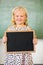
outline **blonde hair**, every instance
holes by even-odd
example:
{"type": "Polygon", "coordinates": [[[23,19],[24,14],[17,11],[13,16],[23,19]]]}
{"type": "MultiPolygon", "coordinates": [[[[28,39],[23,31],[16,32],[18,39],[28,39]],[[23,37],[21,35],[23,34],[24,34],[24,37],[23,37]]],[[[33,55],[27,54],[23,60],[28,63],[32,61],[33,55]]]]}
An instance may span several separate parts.
{"type": "Polygon", "coordinates": [[[26,16],[26,20],[24,24],[27,25],[28,25],[27,19],[28,15],[27,17],[27,12],[25,8],[20,6],[21,7],[15,7],[12,11],[12,23],[16,25],[16,23],[14,19],[14,13],[16,10],[20,10],[24,11],[24,12],[26,16]]]}

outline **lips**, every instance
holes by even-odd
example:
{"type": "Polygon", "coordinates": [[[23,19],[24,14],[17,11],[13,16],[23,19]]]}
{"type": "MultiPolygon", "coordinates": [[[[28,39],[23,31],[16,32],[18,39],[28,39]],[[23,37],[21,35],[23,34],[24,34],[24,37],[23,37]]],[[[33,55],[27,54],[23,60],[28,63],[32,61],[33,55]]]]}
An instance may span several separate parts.
{"type": "Polygon", "coordinates": [[[21,22],[22,20],[21,19],[17,19],[17,21],[21,22]]]}

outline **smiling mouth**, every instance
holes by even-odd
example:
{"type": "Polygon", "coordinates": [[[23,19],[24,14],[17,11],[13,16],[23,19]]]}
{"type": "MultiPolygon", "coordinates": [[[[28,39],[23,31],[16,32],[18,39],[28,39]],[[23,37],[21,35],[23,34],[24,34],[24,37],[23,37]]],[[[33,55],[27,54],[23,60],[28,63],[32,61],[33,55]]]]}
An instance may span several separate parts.
{"type": "Polygon", "coordinates": [[[22,20],[17,20],[17,22],[22,22],[22,20]]]}

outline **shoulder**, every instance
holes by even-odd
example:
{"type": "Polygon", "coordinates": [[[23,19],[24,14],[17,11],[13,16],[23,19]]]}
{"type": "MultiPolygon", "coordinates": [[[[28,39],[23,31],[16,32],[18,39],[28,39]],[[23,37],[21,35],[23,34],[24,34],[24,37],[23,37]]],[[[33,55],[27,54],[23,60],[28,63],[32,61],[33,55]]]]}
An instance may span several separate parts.
{"type": "Polygon", "coordinates": [[[34,35],[36,35],[35,29],[34,31],[31,27],[27,26],[29,32],[33,32],[34,35]]]}
{"type": "Polygon", "coordinates": [[[28,31],[32,31],[35,32],[35,30],[34,30],[29,26],[27,26],[28,31]]]}
{"type": "Polygon", "coordinates": [[[9,32],[15,28],[15,25],[9,25],[6,31],[7,32],[9,32]]]}
{"type": "Polygon", "coordinates": [[[4,35],[5,37],[7,32],[12,32],[12,29],[14,29],[15,25],[9,25],[7,29],[4,33],[4,35]]]}

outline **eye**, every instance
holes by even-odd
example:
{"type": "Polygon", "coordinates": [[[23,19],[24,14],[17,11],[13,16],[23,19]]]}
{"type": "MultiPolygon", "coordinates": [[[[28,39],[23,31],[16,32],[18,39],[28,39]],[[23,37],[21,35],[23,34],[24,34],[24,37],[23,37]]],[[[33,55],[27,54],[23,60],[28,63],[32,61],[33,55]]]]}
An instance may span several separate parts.
{"type": "Polygon", "coordinates": [[[15,16],[18,17],[18,15],[15,16]]]}
{"type": "Polygon", "coordinates": [[[21,17],[23,17],[22,14],[21,17]]]}

